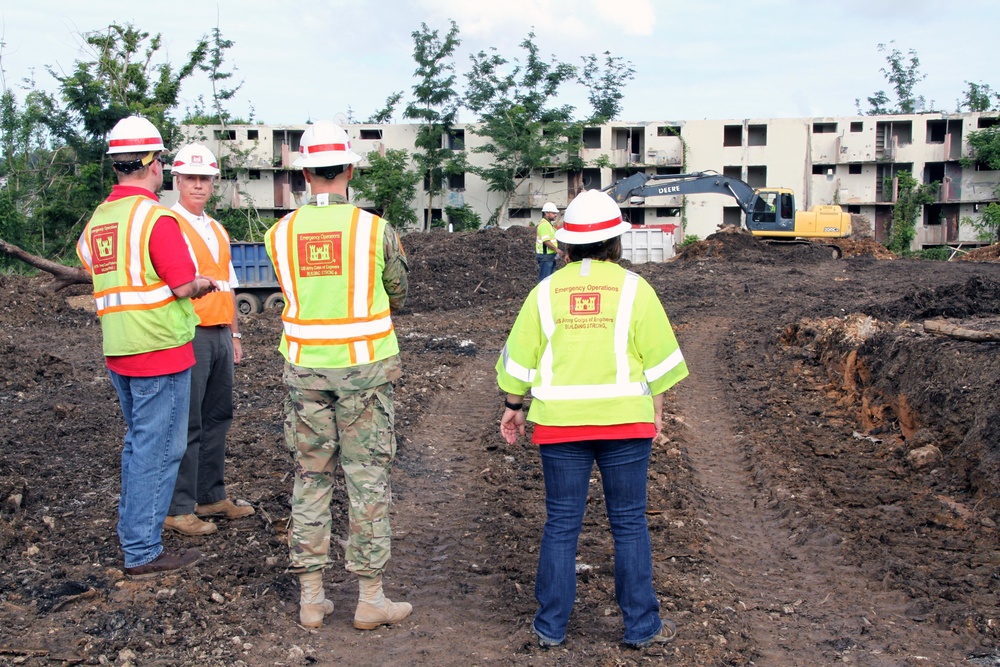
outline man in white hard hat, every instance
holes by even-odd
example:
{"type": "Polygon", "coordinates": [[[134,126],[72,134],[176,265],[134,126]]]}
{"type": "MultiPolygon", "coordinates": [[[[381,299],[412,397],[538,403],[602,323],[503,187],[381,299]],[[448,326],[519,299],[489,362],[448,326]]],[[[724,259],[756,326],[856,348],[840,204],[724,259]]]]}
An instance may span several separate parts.
{"type": "Polygon", "coordinates": [[[558,216],[558,207],[552,202],[546,202],[542,208],[542,218],[536,227],[536,259],[539,265],[539,282],[554,273],[557,258],[563,256],[555,237],[555,228],[553,224],[558,216]]]}
{"type": "Polygon", "coordinates": [[[255,514],[250,505],[237,505],[227,497],[224,476],[227,434],[233,418],[233,387],[234,367],[242,358],[241,340],[233,290],[239,285],[230,258],[229,236],[221,224],[206,213],[205,208],[214,190],[215,178],[220,174],[216,157],[208,148],[199,144],[189,144],[178,150],[171,169],[180,200],[171,208],[178,214],[180,226],[198,273],[214,278],[221,289],[194,302],[194,308],[199,320],[192,343],[196,361],[191,378],[191,391],[186,451],[180,465],[170,507],[164,524],[165,528],[187,536],[202,536],[217,532],[215,523],[202,520],[202,516],[219,516],[234,520],[255,514]]]}
{"type": "Polygon", "coordinates": [[[359,598],[353,625],[365,631],[404,620],[411,612],[411,605],[387,600],[382,590],[382,575],[390,556],[390,470],[395,454],[393,382],[401,377],[399,350],[390,312],[403,306],[407,291],[407,264],[397,233],[385,220],[347,203],[348,185],[360,156],[351,150],[348,134],[334,123],[323,121],[311,125],[301,137],[301,155],[293,165],[302,168],[312,194],[308,203],[275,224],[264,238],[284,295],[283,330],[279,348],[286,361],[283,377],[289,392],[285,407],[285,440],[295,462],[290,535],[290,571],[300,575],[300,623],[307,627],[320,627],[334,606],[324,595],[322,572],[328,565],[332,522],[330,508],[337,457],[345,476],[349,502],[349,534],[345,551],[346,568],[359,577],[359,598]]]}
{"type": "Polygon", "coordinates": [[[101,322],[104,354],[111,379],[117,392],[127,428],[122,456],[118,530],[128,578],[144,579],[190,566],[203,556],[195,549],[176,551],[163,549],[161,533],[186,441],[191,369],[195,362],[191,343],[198,320],[191,301],[218,289],[215,279],[197,274],[174,213],[158,204],[156,193],[163,184],[162,139],[154,125],[144,118],[133,115],[118,122],[109,135],[109,150],[118,182],[105,202],[99,206],[78,240],[77,253],[93,280],[97,312],[101,322]]]}

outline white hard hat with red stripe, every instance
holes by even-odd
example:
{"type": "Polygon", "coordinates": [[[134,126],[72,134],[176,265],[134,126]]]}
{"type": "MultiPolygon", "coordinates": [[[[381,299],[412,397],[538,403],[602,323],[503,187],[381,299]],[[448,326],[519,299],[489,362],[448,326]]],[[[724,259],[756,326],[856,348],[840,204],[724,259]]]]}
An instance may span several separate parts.
{"type": "Polygon", "coordinates": [[[205,146],[193,143],[182,147],[174,158],[172,168],[172,173],[187,175],[200,175],[215,176],[220,174],[217,160],[213,153],[205,146]]]}
{"type": "Polygon", "coordinates": [[[598,190],[587,190],[576,196],[566,209],[562,227],[555,232],[556,240],[567,244],[578,245],[595,243],[613,238],[631,229],[631,224],[623,221],[621,211],[617,203],[607,194],[598,190]]]}
{"type": "Polygon", "coordinates": [[[293,166],[303,168],[318,168],[357,163],[362,157],[351,150],[348,134],[344,129],[334,123],[327,121],[317,121],[304,132],[300,141],[300,157],[294,161],[293,166]]]}
{"type": "Polygon", "coordinates": [[[160,133],[150,121],[140,116],[130,116],[119,121],[111,131],[108,138],[109,148],[107,154],[152,152],[165,150],[160,133]]]}

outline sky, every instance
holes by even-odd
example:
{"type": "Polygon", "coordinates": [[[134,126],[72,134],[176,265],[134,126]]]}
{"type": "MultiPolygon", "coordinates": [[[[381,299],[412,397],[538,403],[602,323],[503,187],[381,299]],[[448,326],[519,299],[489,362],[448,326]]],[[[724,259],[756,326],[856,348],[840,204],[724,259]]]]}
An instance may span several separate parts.
{"type": "MultiPolygon", "coordinates": [[[[273,124],[297,124],[319,119],[363,120],[382,107],[390,93],[404,91],[404,106],[415,82],[412,33],[424,23],[444,34],[455,20],[462,40],[454,60],[462,89],[472,53],[494,48],[510,61],[525,54],[519,45],[533,29],[541,56],[580,66],[582,56],[607,52],[631,62],[636,76],[624,86],[623,122],[844,116],[857,114],[855,101],[891,87],[879,71],[887,64],[878,44],[917,53],[924,78],[914,89],[935,110],[955,111],[968,81],[1000,87],[993,46],[1000,32],[1000,1],[974,0],[951,4],[927,0],[515,0],[382,0],[310,0],[300,3],[248,0],[145,2],[118,0],[34,0],[0,6],[0,65],[3,87],[19,92],[22,79],[33,74],[40,88],[56,89],[46,67],[69,73],[77,60],[91,60],[80,34],[100,30],[117,21],[162,36],[164,47],[153,61],[180,64],[199,38],[218,26],[224,38],[234,41],[224,68],[235,68],[244,85],[227,107],[235,115],[273,124]]],[[[178,117],[211,90],[204,75],[198,74],[182,86],[178,117]]],[[[556,102],[575,106],[578,119],[591,113],[584,89],[569,85],[556,102]]],[[[463,109],[459,122],[475,122],[475,116],[463,109]]],[[[399,106],[393,120],[405,123],[399,106]]]]}

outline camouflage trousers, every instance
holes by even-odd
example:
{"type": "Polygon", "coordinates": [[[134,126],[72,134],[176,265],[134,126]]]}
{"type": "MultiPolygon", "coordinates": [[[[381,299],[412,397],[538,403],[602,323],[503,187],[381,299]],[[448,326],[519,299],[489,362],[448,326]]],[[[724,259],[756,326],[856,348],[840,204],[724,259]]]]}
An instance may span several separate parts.
{"type": "Polygon", "coordinates": [[[347,570],[363,576],[380,575],[389,560],[391,536],[389,509],[391,499],[390,470],[396,451],[394,427],[393,384],[385,384],[353,391],[340,389],[313,389],[290,385],[285,404],[285,440],[295,464],[289,535],[290,561],[289,571],[297,573],[320,570],[328,566],[332,523],[331,503],[336,461],[340,462],[345,477],[349,504],[349,536],[345,556],[347,570]]]}

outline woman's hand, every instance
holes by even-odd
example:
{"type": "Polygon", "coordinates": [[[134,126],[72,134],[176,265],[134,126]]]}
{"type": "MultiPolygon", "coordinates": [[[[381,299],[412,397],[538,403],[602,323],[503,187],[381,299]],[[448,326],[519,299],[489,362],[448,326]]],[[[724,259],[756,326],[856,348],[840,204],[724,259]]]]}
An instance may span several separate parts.
{"type": "Polygon", "coordinates": [[[500,425],[500,432],[507,443],[512,445],[516,442],[518,434],[525,436],[525,425],[526,419],[524,411],[520,409],[515,410],[506,407],[500,425]]]}

